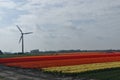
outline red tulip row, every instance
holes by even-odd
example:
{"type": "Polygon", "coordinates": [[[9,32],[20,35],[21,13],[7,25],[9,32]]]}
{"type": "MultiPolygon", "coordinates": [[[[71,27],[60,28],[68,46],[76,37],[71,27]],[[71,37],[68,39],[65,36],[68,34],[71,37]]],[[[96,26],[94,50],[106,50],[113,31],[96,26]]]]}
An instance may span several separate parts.
{"type": "Polygon", "coordinates": [[[42,68],[51,67],[62,66],[75,65],[86,64],[97,63],[112,62],[120,61],[120,56],[115,56],[111,57],[99,57],[95,58],[97,57],[93,58],[87,58],[73,59],[66,59],[56,60],[52,60],[38,61],[24,62],[9,63],[6,63],[7,66],[12,66],[24,68],[40,68],[38,69],[42,68]]]}
{"type": "Polygon", "coordinates": [[[120,54],[118,53],[113,53],[109,54],[105,53],[107,54],[103,53],[99,54],[95,53],[93,54],[74,54],[66,55],[68,54],[64,55],[66,54],[62,55],[58,55],[44,56],[38,56],[24,57],[8,58],[2,58],[0,59],[0,63],[8,63],[21,62],[25,62],[38,61],[42,61],[55,60],[60,60],[73,59],[77,59],[90,58],[88,59],[93,58],[107,57],[116,57],[120,56],[120,54]]]}

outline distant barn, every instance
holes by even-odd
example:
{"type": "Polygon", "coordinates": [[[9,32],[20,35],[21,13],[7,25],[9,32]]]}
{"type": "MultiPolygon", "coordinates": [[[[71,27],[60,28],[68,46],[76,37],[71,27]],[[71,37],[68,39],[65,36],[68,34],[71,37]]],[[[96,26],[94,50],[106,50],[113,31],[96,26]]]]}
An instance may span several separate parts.
{"type": "Polygon", "coordinates": [[[32,53],[39,53],[39,49],[36,49],[34,50],[29,51],[32,53]]]}

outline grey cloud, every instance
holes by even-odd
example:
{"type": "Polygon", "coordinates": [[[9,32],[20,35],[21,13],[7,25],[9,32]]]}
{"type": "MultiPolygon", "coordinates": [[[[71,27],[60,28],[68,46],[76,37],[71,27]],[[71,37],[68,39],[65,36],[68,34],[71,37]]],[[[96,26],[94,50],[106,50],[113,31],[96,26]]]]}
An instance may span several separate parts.
{"type": "MultiPolygon", "coordinates": [[[[21,4],[17,3],[15,3],[20,5],[16,7],[17,10],[26,12],[24,15],[22,14],[18,16],[18,17],[13,24],[13,25],[18,24],[18,25],[22,25],[22,29],[25,31],[32,31],[35,33],[31,36],[26,38],[26,44],[27,50],[34,48],[44,49],[80,49],[78,48],[85,49],[101,49],[114,48],[118,48],[119,46],[117,43],[119,42],[120,38],[118,37],[120,33],[119,31],[120,29],[119,27],[120,23],[119,24],[120,18],[120,9],[119,11],[120,1],[118,0],[114,0],[116,1],[110,0],[68,0],[27,0],[27,3],[21,4]],[[33,40],[31,44],[33,46],[29,47],[31,42],[27,39],[33,40]]],[[[17,33],[14,28],[9,31],[17,33]]],[[[5,33],[5,30],[2,32],[1,33],[5,33]]]]}

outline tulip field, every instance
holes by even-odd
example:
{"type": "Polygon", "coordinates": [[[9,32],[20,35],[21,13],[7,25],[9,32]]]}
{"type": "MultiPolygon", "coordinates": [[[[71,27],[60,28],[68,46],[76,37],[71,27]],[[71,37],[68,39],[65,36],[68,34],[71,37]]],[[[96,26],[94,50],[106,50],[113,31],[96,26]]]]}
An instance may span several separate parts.
{"type": "Polygon", "coordinates": [[[103,63],[99,63],[87,64],[80,65],[68,66],[54,67],[47,68],[43,68],[43,70],[51,72],[49,71],[53,72],[57,72],[68,73],[78,73],[88,71],[97,70],[109,68],[115,68],[113,67],[117,68],[115,67],[120,67],[120,62],[107,62],[103,63]]]}
{"type": "Polygon", "coordinates": [[[90,71],[99,70],[109,69],[116,68],[120,68],[120,52],[107,53],[105,52],[77,52],[75,53],[66,54],[64,53],[65,54],[53,55],[37,56],[26,56],[20,57],[4,58],[0,58],[0,64],[3,64],[7,66],[23,68],[37,69],[40,70],[40,69],[46,72],[51,72],[55,73],[53,72],[69,73],[81,73],[90,71]]]}

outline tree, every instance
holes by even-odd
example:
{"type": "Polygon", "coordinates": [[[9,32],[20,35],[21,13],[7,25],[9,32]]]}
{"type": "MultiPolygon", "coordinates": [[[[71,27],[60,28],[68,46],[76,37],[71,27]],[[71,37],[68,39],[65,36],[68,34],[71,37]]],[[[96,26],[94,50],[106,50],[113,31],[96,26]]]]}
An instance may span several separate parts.
{"type": "Polygon", "coordinates": [[[0,49],[0,55],[3,54],[3,53],[0,49]]]}

